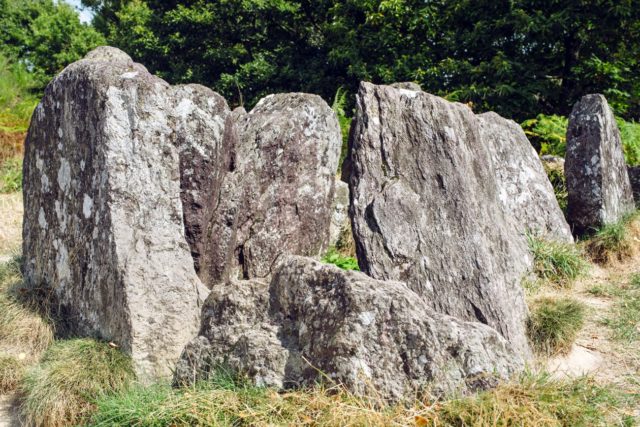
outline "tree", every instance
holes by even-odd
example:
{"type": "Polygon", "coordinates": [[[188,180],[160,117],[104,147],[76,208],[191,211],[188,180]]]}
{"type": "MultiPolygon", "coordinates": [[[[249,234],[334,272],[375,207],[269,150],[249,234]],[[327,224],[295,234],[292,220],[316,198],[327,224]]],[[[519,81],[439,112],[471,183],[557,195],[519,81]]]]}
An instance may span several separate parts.
{"type": "Polygon", "coordinates": [[[57,73],[70,63],[81,58],[86,52],[95,47],[105,43],[104,37],[93,28],[80,22],[77,12],[70,6],[63,2],[54,3],[53,0],[0,0],[0,39],[1,43],[0,52],[15,62],[19,62],[23,64],[33,73],[36,88],[42,88],[57,73]]]}

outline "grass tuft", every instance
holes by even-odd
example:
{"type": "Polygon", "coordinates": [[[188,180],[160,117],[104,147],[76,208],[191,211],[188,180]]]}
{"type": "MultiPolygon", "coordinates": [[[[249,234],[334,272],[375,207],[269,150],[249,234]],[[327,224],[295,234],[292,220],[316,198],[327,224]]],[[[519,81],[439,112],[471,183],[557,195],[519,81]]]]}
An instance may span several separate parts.
{"type": "Polygon", "coordinates": [[[622,261],[631,257],[634,251],[634,245],[633,238],[635,223],[638,217],[637,211],[627,215],[618,222],[605,225],[586,241],[585,245],[588,253],[592,260],[600,264],[608,264],[615,260],[622,261]]]}
{"type": "Polygon", "coordinates": [[[107,344],[90,339],[72,339],[74,340],[57,341],[47,349],[40,364],[28,370],[25,375],[21,389],[24,396],[20,409],[28,425],[55,427],[79,424],[89,416],[95,407],[95,400],[106,394],[123,390],[131,384],[134,379],[134,374],[131,359],[107,344]]]}
{"type": "Polygon", "coordinates": [[[550,356],[557,354],[568,353],[584,323],[585,311],[585,306],[580,302],[567,298],[556,299],[552,298],[542,298],[534,303],[527,327],[529,337],[534,349],[537,353],[550,356]]]}
{"type": "Polygon", "coordinates": [[[24,288],[20,268],[20,261],[17,257],[0,266],[0,352],[17,355],[24,354],[27,362],[37,360],[42,352],[52,343],[54,335],[53,328],[49,322],[43,319],[33,305],[26,300],[26,294],[22,292],[24,288]]]}
{"type": "Polygon", "coordinates": [[[0,354],[0,394],[4,394],[13,391],[18,385],[22,378],[24,371],[24,364],[17,358],[12,356],[0,354]]]}
{"type": "Polygon", "coordinates": [[[320,388],[282,393],[269,389],[244,386],[220,387],[210,383],[201,383],[191,388],[173,389],[167,385],[131,388],[122,393],[102,397],[97,404],[97,411],[88,424],[95,427],[128,426],[223,426],[257,425],[341,426],[348,425],[377,426],[409,425],[426,426],[523,426],[528,425],[555,426],[622,425],[624,407],[635,405],[632,397],[608,387],[601,387],[587,377],[573,380],[556,380],[545,374],[524,374],[519,380],[499,385],[493,390],[447,401],[421,401],[392,404],[355,396],[338,387],[327,389],[320,388]]]}
{"type": "Polygon", "coordinates": [[[583,257],[581,252],[576,245],[558,242],[547,241],[530,235],[528,237],[529,246],[534,258],[534,270],[537,276],[555,284],[563,286],[568,286],[577,278],[584,274],[588,268],[588,264],[583,257]]]}
{"type": "Polygon", "coordinates": [[[322,262],[329,264],[333,264],[344,270],[351,270],[360,271],[359,266],[356,258],[343,255],[334,248],[330,248],[326,255],[322,258],[322,262]]]}

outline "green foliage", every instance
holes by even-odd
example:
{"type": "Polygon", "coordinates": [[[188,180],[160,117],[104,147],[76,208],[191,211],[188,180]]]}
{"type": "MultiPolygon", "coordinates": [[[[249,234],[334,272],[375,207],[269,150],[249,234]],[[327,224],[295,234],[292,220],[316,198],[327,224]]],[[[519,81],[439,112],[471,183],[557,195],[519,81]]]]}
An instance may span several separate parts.
{"type": "Polygon", "coordinates": [[[588,265],[577,246],[573,244],[549,241],[530,235],[528,235],[528,243],[531,251],[534,257],[534,270],[538,277],[549,281],[557,285],[568,286],[577,278],[586,272],[588,265]]]}
{"type": "Polygon", "coordinates": [[[566,134],[568,122],[566,117],[555,115],[548,116],[540,113],[535,119],[527,120],[521,124],[524,130],[531,142],[541,155],[547,155],[564,156],[566,149],[566,134]]]}
{"type": "Polygon", "coordinates": [[[326,255],[322,258],[322,262],[329,264],[333,264],[340,268],[344,270],[351,270],[360,271],[358,263],[356,259],[352,257],[345,256],[336,251],[335,248],[330,248],[326,255]]]}
{"type": "Polygon", "coordinates": [[[569,351],[584,323],[585,309],[583,303],[567,298],[556,299],[550,298],[543,298],[535,302],[527,326],[528,334],[535,351],[541,354],[552,355],[569,351]]]}
{"type": "Polygon", "coordinates": [[[77,12],[65,2],[49,0],[0,0],[0,53],[6,56],[14,62],[20,62],[32,73],[35,86],[41,90],[52,77],[70,63],[80,58],[89,50],[104,43],[104,37],[94,29],[80,22],[77,12]]]}
{"type": "Polygon", "coordinates": [[[614,307],[612,313],[603,322],[612,329],[614,339],[627,343],[640,340],[640,274],[634,274],[631,279],[629,284],[610,292],[619,298],[614,307]]]}
{"type": "Polygon", "coordinates": [[[342,144],[341,153],[339,161],[339,172],[340,172],[348,151],[348,141],[351,124],[352,119],[346,115],[347,97],[347,91],[341,87],[336,92],[332,106],[333,111],[335,112],[338,119],[342,135],[342,144]]]}
{"type": "Polygon", "coordinates": [[[131,359],[109,345],[89,339],[75,339],[63,341],[58,341],[51,345],[45,353],[39,365],[28,370],[23,380],[22,389],[24,396],[21,410],[28,424],[54,426],[76,425],[92,412],[95,400],[104,395],[124,390],[133,382],[134,376],[131,359]]]}
{"type": "Polygon", "coordinates": [[[640,80],[637,75],[640,39],[640,9],[631,3],[607,0],[563,2],[467,0],[443,1],[401,0],[258,0],[234,1],[82,0],[97,12],[96,24],[112,44],[120,47],[171,82],[199,82],[214,88],[236,104],[246,103],[251,107],[265,92],[302,91],[317,93],[330,101],[337,87],[343,86],[353,95],[361,79],[383,84],[398,81],[417,81],[428,91],[462,102],[471,102],[477,110],[493,109],[503,115],[521,120],[542,113],[568,114],[573,103],[585,93],[603,92],[619,115],[635,117],[640,109],[640,80]]]}
{"type": "Polygon", "coordinates": [[[0,193],[10,193],[22,190],[21,189],[22,181],[22,159],[16,157],[15,158],[8,159],[0,163],[0,193]]]}
{"type": "Polygon", "coordinates": [[[37,99],[31,92],[35,85],[32,75],[27,71],[23,65],[11,63],[8,59],[0,55],[0,131],[11,132],[26,131],[33,110],[37,104],[37,99]]]}
{"type": "Polygon", "coordinates": [[[633,121],[626,121],[620,118],[617,118],[617,123],[620,130],[621,137],[623,144],[623,149],[626,161],[628,165],[635,166],[640,165],[640,123],[633,121]]]}

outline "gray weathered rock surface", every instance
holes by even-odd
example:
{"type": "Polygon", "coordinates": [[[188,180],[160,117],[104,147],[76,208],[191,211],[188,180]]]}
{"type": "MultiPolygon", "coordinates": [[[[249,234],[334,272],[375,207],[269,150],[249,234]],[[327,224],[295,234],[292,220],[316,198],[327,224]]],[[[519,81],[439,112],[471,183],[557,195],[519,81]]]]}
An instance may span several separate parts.
{"type": "Polygon", "coordinates": [[[350,221],[348,213],[349,207],[349,189],[348,184],[336,178],[335,185],[335,191],[332,206],[332,210],[329,234],[329,246],[335,246],[338,242],[344,229],[350,227],[350,221]]]}
{"type": "Polygon", "coordinates": [[[632,189],[633,195],[636,205],[636,206],[640,206],[640,166],[627,167],[631,187],[632,189]]]}
{"type": "Polygon", "coordinates": [[[594,230],[606,224],[615,222],[634,209],[634,200],[622,149],[620,134],[613,114],[604,96],[597,94],[585,96],[575,104],[569,119],[567,134],[567,148],[565,160],[565,172],[568,194],[568,218],[575,234],[581,234],[594,230]]]}
{"type": "MultiPolygon", "coordinates": [[[[95,335],[113,341],[131,354],[141,380],[167,376],[184,346],[198,330],[201,300],[206,290],[196,275],[184,231],[181,199],[179,150],[174,143],[181,130],[169,112],[186,102],[199,103],[192,96],[199,88],[175,90],[117,49],[103,47],[90,52],[85,59],[70,65],[47,86],[43,100],[35,110],[26,143],[24,169],[24,269],[26,282],[32,286],[43,286],[53,291],[52,307],[59,310],[62,330],[68,334],[95,335]]],[[[185,131],[198,133],[212,128],[192,129],[185,125],[185,131]]]]}
{"type": "Polygon", "coordinates": [[[504,213],[499,196],[500,188],[490,146],[482,141],[478,119],[467,106],[455,103],[421,92],[362,83],[357,98],[357,112],[351,139],[351,215],[359,263],[364,272],[377,279],[403,281],[421,297],[425,308],[466,320],[479,321],[496,329],[526,358],[530,353],[525,331],[527,310],[520,282],[529,269],[532,261],[524,236],[517,232],[520,228],[512,217],[504,213]]]}
{"type": "Polygon", "coordinates": [[[341,144],[341,134],[336,116],[327,104],[318,96],[305,94],[281,94],[266,97],[250,112],[234,111],[231,119],[235,122],[229,138],[235,139],[230,168],[221,181],[220,196],[212,199],[209,223],[202,256],[200,277],[211,287],[232,278],[267,278],[280,256],[287,254],[318,255],[327,248],[334,184],[341,144]]]}
{"type": "Polygon", "coordinates": [[[481,140],[488,148],[495,166],[498,189],[498,197],[506,212],[514,217],[521,233],[531,233],[547,239],[573,243],[573,236],[555,196],[553,188],[537,154],[519,125],[513,121],[504,118],[493,112],[477,115],[481,140]]]}
{"type": "Polygon", "coordinates": [[[248,374],[256,384],[280,387],[311,385],[324,378],[320,371],[357,393],[366,393],[372,387],[383,396],[391,398],[413,397],[416,390],[433,387],[438,391],[448,392],[481,388],[494,382],[488,377],[505,378],[523,370],[523,362],[504,338],[491,328],[476,322],[466,322],[434,312],[425,306],[423,300],[400,282],[378,281],[358,272],[350,272],[303,257],[288,257],[281,261],[270,284],[257,280],[231,283],[214,288],[205,304],[200,335],[187,346],[177,367],[175,379],[176,383],[188,383],[205,378],[217,366],[222,365],[248,374]]]}

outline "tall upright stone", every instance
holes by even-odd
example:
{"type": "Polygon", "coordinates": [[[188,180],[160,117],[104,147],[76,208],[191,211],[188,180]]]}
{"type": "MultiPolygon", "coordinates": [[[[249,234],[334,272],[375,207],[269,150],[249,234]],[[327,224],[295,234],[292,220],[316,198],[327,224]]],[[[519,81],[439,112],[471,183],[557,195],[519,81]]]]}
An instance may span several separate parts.
{"type": "Polygon", "coordinates": [[[616,222],[634,209],[634,200],[625,162],[620,135],[613,113],[603,95],[594,94],[585,96],[575,104],[569,119],[567,134],[567,148],[565,160],[565,172],[568,194],[568,220],[575,234],[583,234],[599,228],[603,225],[616,222]]]}
{"type": "Polygon", "coordinates": [[[494,328],[510,341],[520,354],[528,357],[530,353],[525,331],[527,310],[520,282],[531,266],[532,259],[515,219],[506,213],[501,204],[496,168],[489,144],[483,142],[478,119],[467,106],[447,101],[420,91],[361,83],[357,98],[357,112],[350,144],[350,164],[351,216],[359,263],[364,272],[377,279],[403,281],[422,298],[425,308],[466,320],[481,322],[494,328]]]}
{"type": "Polygon", "coordinates": [[[208,222],[201,265],[200,277],[210,287],[227,282],[229,278],[244,279],[267,278],[278,260],[283,254],[318,256],[328,245],[335,176],[341,147],[341,133],[335,113],[319,96],[299,93],[271,95],[263,99],[248,113],[237,111],[232,114],[233,126],[228,137],[235,141],[229,169],[223,174],[219,195],[210,199],[208,222]]]}
{"type": "Polygon", "coordinates": [[[499,201],[508,214],[514,217],[520,234],[529,233],[550,240],[573,243],[572,233],[556,198],[553,188],[539,157],[519,125],[513,121],[504,118],[493,112],[477,115],[481,140],[488,147],[495,169],[499,201]]]}
{"type": "Polygon", "coordinates": [[[198,103],[187,88],[175,90],[117,49],[102,47],[90,52],[84,59],[70,65],[47,86],[43,99],[34,112],[26,143],[23,187],[25,208],[23,238],[25,280],[29,285],[51,290],[51,307],[57,311],[60,331],[72,335],[98,336],[114,342],[132,355],[139,378],[144,381],[168,376],[183,347],[198,329],[201,302],[208,293],[196,275],[184,231],[180,178],[180,149],[177,145],[181,132],[190,132],[197,139],[216,126],[193,127],[181,109],[188,103],[198,103]],[[182,116],[183,127],[176,126],[174,113],[182,116]]]}

